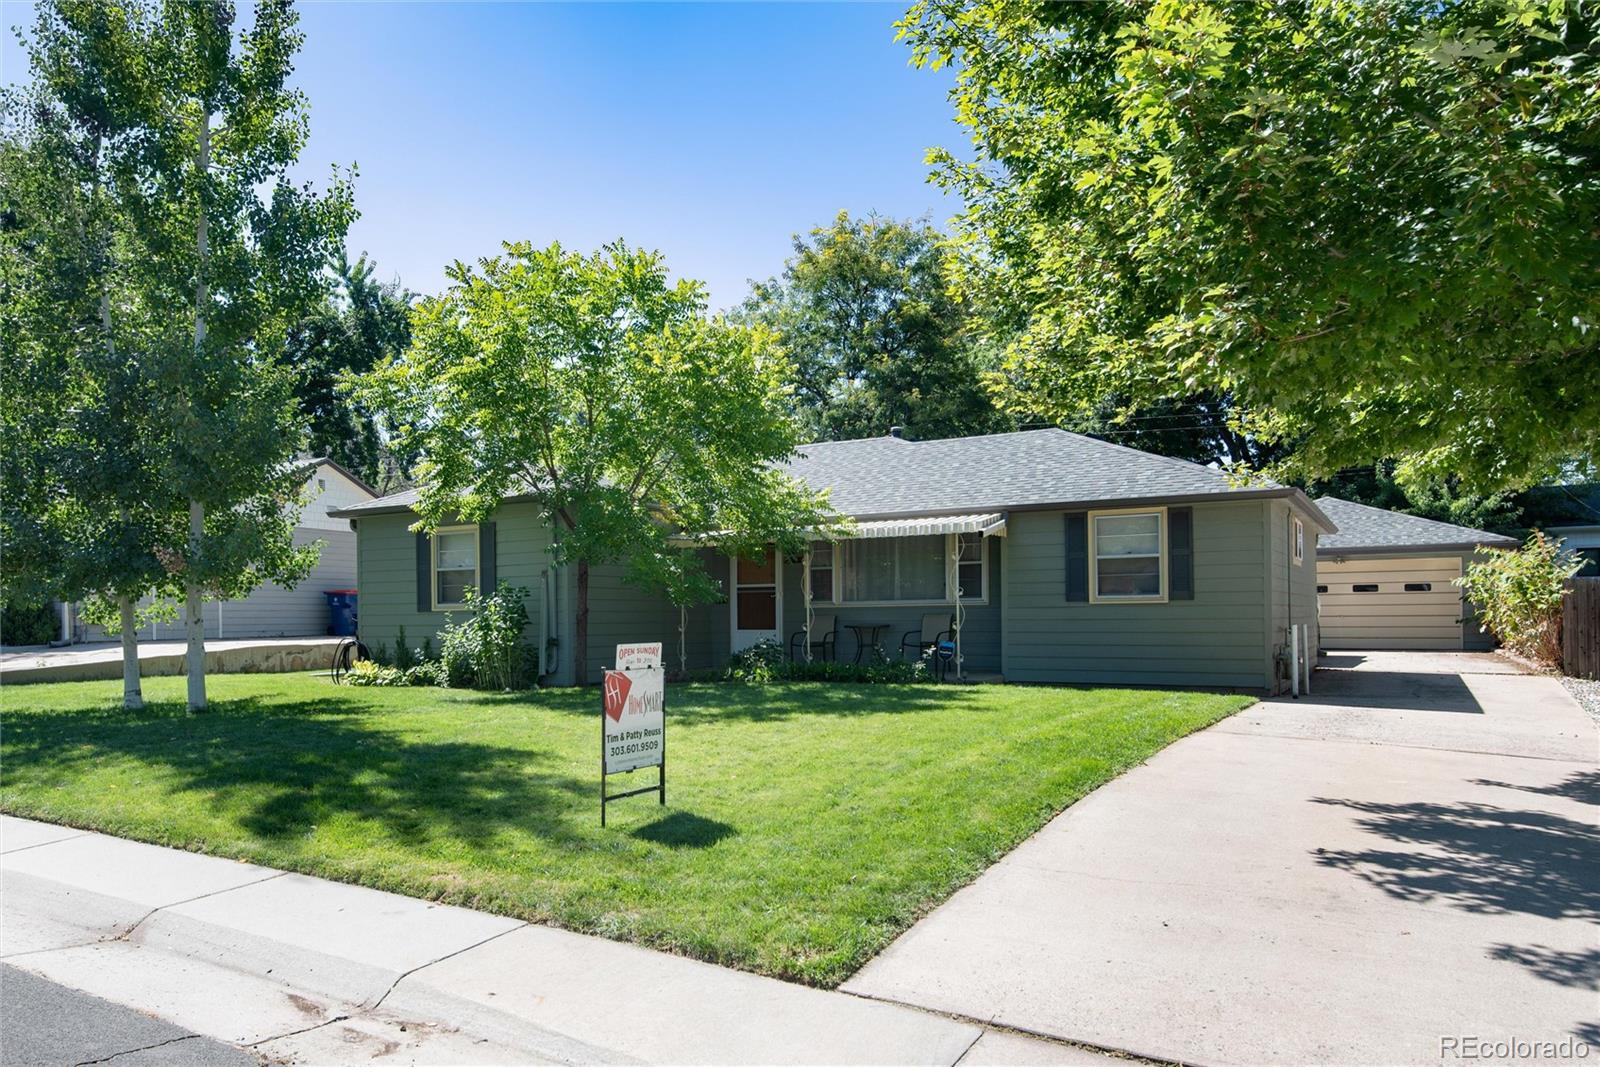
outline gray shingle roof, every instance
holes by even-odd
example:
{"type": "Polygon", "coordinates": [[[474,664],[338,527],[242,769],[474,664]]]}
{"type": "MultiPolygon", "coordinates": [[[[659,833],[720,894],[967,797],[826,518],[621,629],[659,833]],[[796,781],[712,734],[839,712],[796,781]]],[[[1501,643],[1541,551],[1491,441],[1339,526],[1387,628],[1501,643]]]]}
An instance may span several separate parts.
{"type": "Polygon", "coordinates": [[[406,510],[416,504],[420,496],[420,490],[414,488],[330,511],[330,514],[341,517],[358,515],[364,513],[406,510]]]}
{"type": "MultiPolygon", "coordinates": [[[[830,491],[830,503],[839,513],[860,518],[962,513],[1107,502],[1148,502],[1246,495],[1294,496],[1318,522],[1323,518],[1298,491],[1268,481],[1242,488],[1216,468],[1148,453],[1057,429],[914,442],[893,436],[803,445],[784,468],[814,489],[830,491]]],[[[341,516],[404,509],[415,503],[418,493],[414,490],[342,509],[341,516]]]]}
{"type": "Polygon", "coordinates": [[[1332,556],[1350,552],[1414,551],[1430,549],[1468,550],[1477,547],[1515,547],[1518,543],[1515,539],[1485,531],[1405,514],[1331,497],[1320,497],[1315,502],[1339,527],[1339,533],[1320,537],[1317,548],[1319,556],[1332,556]]]}
{"type": "MultiPolygon", "coordinates": [[[[857,516],[883,516],[950,511],[988,511],[1067,503],[1219,495],[1240,491],[1221,470],[1128,448],[1057,428],[984,436],[917,441],[888,437],[804,445],[787,465],[788,471],[814,488],[831,490],[831,505],[841,513],[857,516]]],[[[1274,482],[1256,488],[1279,488],[1274,482]]]]}

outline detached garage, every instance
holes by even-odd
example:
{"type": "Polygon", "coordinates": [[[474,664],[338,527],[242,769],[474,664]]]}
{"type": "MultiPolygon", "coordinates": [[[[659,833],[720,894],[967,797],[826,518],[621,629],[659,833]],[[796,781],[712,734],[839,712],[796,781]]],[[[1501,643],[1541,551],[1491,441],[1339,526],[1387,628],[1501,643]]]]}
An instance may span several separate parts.
{"type": "Polygon", "coordinates": [[[1324,496],[1315,502],[1336,524],[1340,532],[1318,539],[1317,574],[1321,646],[1325,649],[1463,650],[1493,647],[1491,638],[1480,632],[1454,580],[1462,575],[1465,564],[1481,549],[1517,547],[1516,539],[1480,530],[1412,516],[1324,496]]]}

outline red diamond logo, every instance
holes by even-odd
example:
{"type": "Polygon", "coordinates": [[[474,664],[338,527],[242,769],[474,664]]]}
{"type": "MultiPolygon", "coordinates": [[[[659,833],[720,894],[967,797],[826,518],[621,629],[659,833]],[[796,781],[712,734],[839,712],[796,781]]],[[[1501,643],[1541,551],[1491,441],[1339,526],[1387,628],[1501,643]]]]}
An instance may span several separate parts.
{"type": "Polygon", "coordinates": [[[603,712],[615,722],[620,722],[631,687],[631,680],[624,672],[607,670],[604,675],[603,686],[603,712]]]}

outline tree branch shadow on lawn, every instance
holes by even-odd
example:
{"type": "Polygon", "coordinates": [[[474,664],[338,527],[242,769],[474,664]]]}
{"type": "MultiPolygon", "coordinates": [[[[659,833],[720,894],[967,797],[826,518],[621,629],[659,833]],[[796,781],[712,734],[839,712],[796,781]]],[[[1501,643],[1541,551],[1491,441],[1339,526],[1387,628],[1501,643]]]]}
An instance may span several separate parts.
{"type": "Polygon", "coordinates": [[[35,763],[64,775],[93,774],[93,765],[107,757],[124,757],[176,775],[181,791],[213,795],[224,808],[244,806],[237,822],[248,832],[275,843],[301,836],[319,824],[340,816],[378,824],[396,839],[412,846],[438,840],[488,849],[502,830],[526,831],[559,846],[586,848],[582,837],[565,827],[575,797],[591,798],[597,785],[549,770],[557,755],[545,750],[467,742],[415,742],[372,723],[370,707],[342,699],[335,690],[313,702],[281,703],[249,699],[215,701],[204,714],[188,715],[180,705],[153,705],[140,712],[74,710],[10,716],[5,726],[4,749],[12,777],[35,763]]]}
{"type": "MultiPolygon", "coordinates": [[[[780,722],[812,716],[859,717],[874,715],[947,711],[958,705],[974,713],[1009,714],[1010,710],[986,706],[978,689],[966,686],[925,684],[892,685],[825,682],[779,682],[766,685],[735,682],[669,683],[666,693],[669,724],[687,726],[725,722],[780,722]]],[[[555,690],[549,689],[515,693],[484,693],[479,698],[484,705],[525,704],[572,715],[591,716],[599,714],[599,685],[582,688],[555,690]]]]}

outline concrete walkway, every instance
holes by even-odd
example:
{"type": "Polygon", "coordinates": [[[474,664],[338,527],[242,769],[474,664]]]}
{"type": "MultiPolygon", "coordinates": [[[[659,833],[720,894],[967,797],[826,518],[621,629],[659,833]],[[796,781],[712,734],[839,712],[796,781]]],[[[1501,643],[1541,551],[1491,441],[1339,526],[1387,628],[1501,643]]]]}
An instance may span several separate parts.
{"type": "Polygon", "coordinates": [[[1316,673],[1310,698],[1268,701],[1172,746],[1076,805],[917,925],[843,987],[848,991],[1156,1058],[1208,1064],[1427,1063],[1454,1060],[1449,1040],[1585,1041],[1600,1056],[1600,777],[1597,729],[1554,678],[1523,676],[1496,656],[1342,652],[1316,673]]]}
{"type": "MultiPolygon", "coordinates": [[[[205,641],[208,673],[266,673],[329,669],[341,637],[315,637],[212,639],[205,641]]],[[[122,678],[122,655],[120,643],[95,643],[54,648],[40,648],[0,653],[0,684],[117,679],[122,678]]],[[[139,647],[141,675],[147,677],[182,674],[185,670],[186,643],[179,641],[141,641],[139,647]]]]}
{"type": "Polygon", "coordinates": [[[1088,1051],[908,1008],[782,982],[615,942],[377,891],[0,815],[0,955],[8,965],[170,1023],[175,1033],[200,1035],[244,1047],[276,1063],[823,1063],[973,1065],[993,1063],[1104,1064],[1105,1059],[1088,1051]]]}

